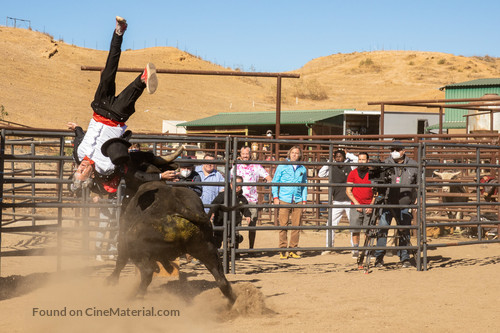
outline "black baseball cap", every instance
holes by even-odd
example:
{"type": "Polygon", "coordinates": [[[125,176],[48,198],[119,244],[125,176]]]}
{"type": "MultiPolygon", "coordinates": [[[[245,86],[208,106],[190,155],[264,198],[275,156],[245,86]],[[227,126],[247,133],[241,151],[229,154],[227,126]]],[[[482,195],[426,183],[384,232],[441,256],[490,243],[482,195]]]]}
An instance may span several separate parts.
{"type": "Polygon", "coordinates": [[[396,150],[398,151],[403,150],[406,148],[402,145],[404,144],[400,141],[393,141],[391,147],[390,145],[390,150],[392,151],[396,150]]]}

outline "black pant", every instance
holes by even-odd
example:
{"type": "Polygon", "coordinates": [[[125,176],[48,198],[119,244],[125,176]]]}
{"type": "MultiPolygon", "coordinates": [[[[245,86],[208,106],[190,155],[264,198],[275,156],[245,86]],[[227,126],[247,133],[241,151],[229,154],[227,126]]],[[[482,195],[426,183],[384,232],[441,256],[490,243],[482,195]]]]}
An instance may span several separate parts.
{"type": "MultiPolygon", "coordinates": [[[[213,232],[215,240],[215,244],[217,248],[221,248],[224,239],[223,234],[223,230],[214,230],[213,232]]],[[[222,216],[219,215],[214,217],[214,223],[213,221],[214,226],[223,226],[223,220],[222,216]]],[[[243,237],[238,233],[240,232],[236,232],[236,237],[235,248],[238,249],[239,247],[239,243],[241,243],[243,239],[243,237]]],[[[230,240],[231,230],[231,221],[229,220],[227,221],[228,225],[228,231],[227,235],[228,237],[228,241],[230,240]]],[[[237,226],[241,226],[241,218],[237,218],[236,225],[237,226]]]]}
{"type": "Polygon", "coordinates": [[[115,32],[113,35],[105,67],[101,74],[100,82],[95,94],[94,101],[90,104],[95,113],[110,119],[121,122],[126,122],[131,115],[135,112],[135,103],[147,86],[141,80],[142,73],[117,96],[115,96],[116,90],[116,83],[115,85],[116,74],[121,53],[121,47],[123,36],[118,36],[115,32]]]}
{"type": "MultiPolygon", "coordinates": [[[[248,232],[249,242],[249,248],[253,250],[254,246],[256,236],[256,232],[255,230],[251,230],[248,232]]],[[[248,225],[249,227],[253,227],[256,226],[259,212],[259,209],[257,209],[257,216],[251,218],[251,220],[249,224],[248,225]]]]}

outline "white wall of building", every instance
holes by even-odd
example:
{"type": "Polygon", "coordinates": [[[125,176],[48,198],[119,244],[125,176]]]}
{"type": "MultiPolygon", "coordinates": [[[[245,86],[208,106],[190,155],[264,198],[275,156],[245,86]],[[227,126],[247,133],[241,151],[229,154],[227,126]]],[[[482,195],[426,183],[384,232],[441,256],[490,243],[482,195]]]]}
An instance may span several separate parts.
{"type": "Polygon", "coordinates": [[[439,114],[434,113],[400,112],[393,112],[389,111],[384,113],[384,134],[390,135],[391,134],[418,134],[418,122],[422,120],[426,120],[427,122],[426,126],[427,126],[439,123],[439,114]]]}
{"type": "Polygon", "coordinates": [[[186,122],[185,120],[181,121],[163,120],[162,127],[162,133],[166,133],[166,132],[170,133],[183,134],[187,133],[185,127],[177,127],[176,125],[180,123],[186,122]]]}

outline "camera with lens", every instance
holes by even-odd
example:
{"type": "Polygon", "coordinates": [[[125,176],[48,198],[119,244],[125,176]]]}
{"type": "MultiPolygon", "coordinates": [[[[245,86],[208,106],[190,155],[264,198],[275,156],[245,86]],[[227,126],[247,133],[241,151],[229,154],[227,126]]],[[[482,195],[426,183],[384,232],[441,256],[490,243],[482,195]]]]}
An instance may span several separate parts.
{"type": "MultiPolygon", "coordinates": [[[[370,166],[369,169],[369,179],[374,185],[381,184],[392,184],[391,179],[394,172],[394,167],[374,166],[370,166]]],[[[379,194],[383,193],[388,189],[385,187],[376,187],[375,185],[374,190],[379,194]]],[[[371,160],[370,163],[381,163],[381,160],[371,160]]]]}

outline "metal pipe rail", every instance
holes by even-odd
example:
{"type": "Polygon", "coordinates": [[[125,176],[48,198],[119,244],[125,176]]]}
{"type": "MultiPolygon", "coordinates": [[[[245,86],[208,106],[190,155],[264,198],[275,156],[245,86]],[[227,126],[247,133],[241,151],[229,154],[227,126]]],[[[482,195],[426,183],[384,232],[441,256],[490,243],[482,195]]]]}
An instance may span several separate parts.
{"type": "Polygon", "coordinates": [[[15,233],[32,231],[45,232],[73,232],[94,231],[117,231],[120,229],[117,227],[97,227],[99,226],[93,227],[89,226],[73,227],[60,227],[56,224],[51,225],[24,226],[15,227],[3,228],[3,232],[10,233],[15,233]]]}
{"type": "MultiPolygon", "coordinates": [[[[353,247],[348,246],[338,247],[299,247],[293,248],[294,251],[309,252],[321,252],[326,250],[333,251],[352,251],[353,247]]],[[[407,250],[418,251],[420,246],[384,246],[386,247],[378,246],[368,247],[360,246],[355,248],[358,250],[407,250]]],[[[239,254],[246,253],[254,253],[271,252],[276,253],[290,250],[285,248],[260,248],[258,249],[234,249],[234,252],[239,254]]],[[[466,245],[465,243],[461,245],[466,245]]]]}
{"type": "MultiPolygon", "coordinates": [[[[92,210],[117,207],[117,203],[103,203],[95,204],[89,201],[87,196],[80,198],[70,198],[62,185],[71,182],[64,178],[65,172],[64,163],[71,161],[71,156],[65,156],[66,139],[74,135],[70,131],[3,130],[1,139],[0,188],[2,200],[0,214],[10,218],[34,219],[34,226],[19,226],[14,223],[0,224],[0,244],[2,233],[25,232],[44,230],[57,233],[58,241],[62,240],[62,232],[82,232],[82,253],[96,253],[89,250],[89,243],[96,238],[90,232],[101,229],[92,225],[101,219],[92,210]],[[6,135],[61,139],[49,141],[59,147],[59,155],[48,156],[41,152],[21,156],[15,153],[5,154],[5,149],[6,135]],[[5,168],[12,163],[40,163],[60,163],[60,167],[54,172],[54,178],[42,177],[35,173],[31,178],[16,174],[6,177],[5,168]],[[5,188],[19,184],[34,186],[32,194],[11,195],[14,191],[5,188]],[[23,208],[55,210],[41,213],[13,213],[5,210],[23,208]],[[39,188],[38,184],[53,185],[54,198],[42,193],[48,188],[39,188]],[[54,216],[54,223],[49,226],[39,225],[38,221],[48,222],[54,216]],[[22,203],[16,202],[8,203],[4,199],[14,200],[19,199],[33,201],[22,203]],[[80,223],[80,227],[70,228],[67,223],[80,223]],[[72,214],[67,214],[67,208],[72,208],[72,214]],[[3,196],[8,190],[9,196],[3,196]]],[[[426,180],[425,172],[436,168],[485,169],[498,170],[498,146],[489,144],[468,144],[442,143],[426,140],[432,137],[419,136],[417,141],[403,144],[416,161],[419,175],[418,183],[406,186],[418,190],[417,203],[405,207],[414,210],[414,225],[406,226],[395,225],[366,227],[361,229],[395,229],[416,230],[416,246],[406,249],[417,250],[417,265],[420,265],[420,255],[425,259],[420,268],[426,269],[427,250],[436,244],[427,244],[426,227],[433,226],[498,225],[498,221],[429,223],[433,220],[425,215],[433,210],[445,208],[454,209],[459,206],[474,208],[478,216],[486,209],[492,210],[499,208],[499,202],[482,202],[478,191],[483,184],[462,179],[460,184],[476,189],[476,201],[467,203],[426,203],[427,189],[458,184],[453,181],[442,182],[426,180]],[[460,163],[442,163],[442,156],[455,156],[460,163]],[[485,164],[480,163],[482,158],[491,160],[485,164]],[[429,160],[437,157],[439,162],[429,160]]],[[[154,152],[161,154],[169,150],[160,146],[167,144],[173,145],[194,142],[215,146],[206,150],[216,151],[224,159],[211,161],[225,171],[226,178],[225,182],[176,184],[180,186],[203,185],[223,185],[227,196],[235,194],[229,189],[231,181],[235,189],[235,178],[228,177],[232,166],[257,163],[272,169],[280,164],[295,164],[287,161],[237,161],[237,152],[239,147],[249,141],[284,147],[303,146],[306,160],[301,162],[314,176],[318,166],[346,165],[333,163],[333,150],[340,146],[352,149],[373,151],[381,156],[387,153],[387,147],[394,145],[387,141],[355,141],[350,137],[342,137],[350,141],[336,140],[328,141],[321,137],[310,137],[279,139],[236,137],[212,137],[134,134],[132,142],[150,143],[154,152]],[[328,158],[331,162],[321,161],[321,158],[328,158]]],[[[227,222],[222,229],[225,240],[222,251],[225,268],[231,263],[233,273],[237,263],[234,258],[237,253],[278,252],[284,250],[278,248],[234,249],[235,231],[296,230],[340,230],[359,229],[346,225],[306,225],[298,227],[259,226],[253,227],[242,226],[230,228],[227,222]]],[[[316,177],[309,177],[310,182],[306,184],[260,183],[242,183],[242,185],[262,187],[306,186],[310,189],[311,196],[308,204],[303,206],[308,214],[313,214],[309,221],[325,221],[326,212],[319,215],[321,209],[326,209],[330,215],[330,208],[341,207],[330,203],[332,188],[348,186],[316,177]]],[[[354,248],[327,246],[296,248],[300,251],[343,250],[354,248]]],[[[275,211],[281,207],[297,207],[293,205],[275,205],[260,203],[251,208],[268,208],[275,211]]],[[[361,205],[366,208],[401,208],[401,205],[361,205]]],[[[368,166],[398,167],[398,164],[367,163],[368,166]]],[[[376,184],[380,188],[398,188],[400,184],[376,184]]],[[[284,154],[285,150],[275,150],[272,155],[278,159],[284,154]]],[[[53,253],[66,254],[59,244],[53,253]]],[[[32,147],[39,145],[47,146],[47,142],[39,139],[32,147]]],[[[205,160],[189,160],[202,165],[205,160]]],[[[457,242],[461,245],[474,244],[470,242],[457,242]]],[[[38,251],[27,251],[22,253],[42,253],[38,251]]],[[[485,137],[498,139],[498,135],[485,137]]],[[[359,187],[372,187],[369,185],[359,185],[359,187]]],[[[106,227],[107,231],[116,229],[106,227]]],[[[179,158],[178,162],[187,161],[179,158]]]]}
{"type": "MultiPolygon", "coordinates": [[[[194,75],[199,75],[232,76],[239,76],[262,77],[271,77],[294,78],[300,78],[300,74],[288,73],[259,72],[252,72],[230,71],[217,71],[195,70],[167,69],[156,69],[156,72],[162,74],[171,74],[194,75]]],[[[118,67],[117,72],[134,72],[141,73],[145,70],[143,68],[118,67]]],[[[101,66],[81,66],[81,71],[101,71],[105,68],[101,66]]]]}

